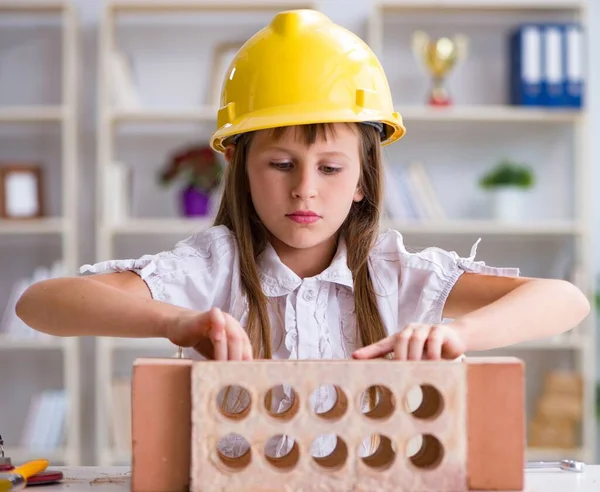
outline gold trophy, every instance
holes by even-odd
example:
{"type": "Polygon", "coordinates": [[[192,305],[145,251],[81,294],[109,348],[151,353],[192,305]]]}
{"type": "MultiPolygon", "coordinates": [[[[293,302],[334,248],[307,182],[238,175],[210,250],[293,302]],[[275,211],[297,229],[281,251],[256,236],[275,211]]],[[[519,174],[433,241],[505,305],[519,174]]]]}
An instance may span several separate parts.
{"type": "Polygon", "coordinates": [[[466,36],[457,34],[452,37],[441,37],[436,39],[432,39],[423,31],[416,31],[412,37],[412,51],[415,56],[425,67],[432,77],[433,81],[433,85],[429,97],[429,104],[436,106],[447,106],[452,104],[452,99],[445,85],[446,78],[458,62],[462,62],[466,58],[468,49],[468,40],[466,36]]]}

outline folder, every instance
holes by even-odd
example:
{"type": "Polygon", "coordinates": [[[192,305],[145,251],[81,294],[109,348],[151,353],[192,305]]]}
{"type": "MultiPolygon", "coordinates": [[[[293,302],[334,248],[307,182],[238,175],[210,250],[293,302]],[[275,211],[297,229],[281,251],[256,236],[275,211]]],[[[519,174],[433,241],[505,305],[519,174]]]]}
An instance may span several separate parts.
{"type": "Polygon", "coordinates": [[[542,69],[542,33],[540,27],[535,24],[522,24],[510,36],[509,50],[510,54],[510,101],[512,105],[538,106],[543,104],[542,69]]]}

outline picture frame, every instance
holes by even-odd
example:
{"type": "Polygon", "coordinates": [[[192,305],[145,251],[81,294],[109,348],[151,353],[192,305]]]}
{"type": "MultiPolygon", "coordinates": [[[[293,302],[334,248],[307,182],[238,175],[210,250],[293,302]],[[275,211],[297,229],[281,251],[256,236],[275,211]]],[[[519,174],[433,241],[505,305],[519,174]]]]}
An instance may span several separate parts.
{"type": "Polygon", "coordinates": [[[245,41],[227,41],[218,44],[214,50],[211,75],[212,73],[207,102],[209,106],[220,107],[220,98],[222,86],[225,78],[226,72],[233,59],[245,41]]]}
{"type": "Polygon", "coordinates": [[[34,219],[44,217],[43,196],[42,169],[40,164],[36,163],[0,163],[0,219],[13,220],[34,219]]]}

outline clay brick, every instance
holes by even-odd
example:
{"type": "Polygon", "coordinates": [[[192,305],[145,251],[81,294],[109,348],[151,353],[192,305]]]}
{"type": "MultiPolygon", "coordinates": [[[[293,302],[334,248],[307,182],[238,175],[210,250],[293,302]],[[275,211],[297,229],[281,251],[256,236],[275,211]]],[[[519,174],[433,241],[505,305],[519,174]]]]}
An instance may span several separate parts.
{"type": "Polygon", "coordinates": [[[524,470],[526,441],[525,434],[525,371],[523,362],[511,357],[492,357],[476,359],[466,359],[468,392],[468,462],[469,488],[473,490],[522,490],[524,486],[524,470]]]}
{"type": "Polygon", "coordinates": [[[197,492],[225,491],[318,490],[457,492],[472,490],[522,490],[524,473],[524,378],[522,361],[512,358],[471,358],[462,363],[447,361],[404,362],[383,360],[361,361],[286,361],[219,362],[172,359],[142,359],[135,363],[133,391],[133,462],[132,491],[168,492],[188,489],[197,492]],[[251,405],[238,415],[223,415],[216,396],[229,384],[247,388],[251,405]],[[273,417],[263,404],[270,388],[289,384],[297,395],[293,406],[285,414],[273,417]],[[338,404],[322,416],[315,415],[309,404],[309,395],[321,385],[335,385],[338,393],[338,404]],[[239,434],[248,441],[251,450],[238,458],[223,457],[217,450],[218,440],[229,433],[239,434]],[[310,451],[312,440],[322,434],[337,434],[343,442],[330,456],[314,459],[310,451]],[[280,458],[265,457],[264,446],[267,439],[282,434],[290,436],[296,442],[291,452],[280,458]],[[374,384],[388,389],[380,394],[379,405],[365,416],[360,409],[360,395],[374,384]],[[357,455],[360,442],[374,434],[380,436],[378,449],[367,459],[357,455]],[[407,443],[420,434],[423,446],[410,460],[406,453],[407,443]],[[414,402],[414,388],[421,386],[423,402],[414,402]],[[407,399],[414,411],[409,413],[407,399]]]}
{"type": "MultiPolygon", "coordinates": [[[[202,362],[192,367],[192,488],[193,492],[271,490],[436,491],[467,491],[466,368],[465,364],[450,362],[401,362],[374,360],[370,361],[296,361],[202,362]],[[332,419],[324,419],[314,414],[308,406],[309,395],[323,384],[338,386],[346,396],[346,409],[342,416],[332,419]],[[418,418],[405,411],[403,404],[410,389],[416,384],[429,384],[442,394],[443,407],[429,418],[418,418]],[[365,417],[358,407],[360,395],[372,385],[383,385],[390,390],[396,408],[391,414],[376,420],[365,417]],[[272,386],[291,385],[299,402],[297,413],[289,420],[276,419],[269,415],[263,403],[265,395],[272,386]],[[216,395],[226,385],[239,385],[246,388],[251,398],[251,407],[243,419],[230,419],[223,415],[216,401],[216,395]],[[317,436],[334,433],[343,438],[345,449],[336,448],[330,457],[320,459],[321,464],[332,464],[333,469],[323,470],[311,456],[310,445],[317,436]],[[230,458],[222,461],[217,450],[218,440],[229,433],[239,434],[247,440],[251,447],[250,453],[237,460],[230,458]],[[269,438],[281,434],[290,435],[298,445],[291,455],[275,463],[265,458],[264,445],[269,438]],[[378,451],[366,463],[356,454],[360,443],[374,433],[385,436],[378,451]],[[434,436],[423,440],[427,445],[415,457],[419,467],[404,458],[404,450],[408,441],[419,434],[434,436]],[[296,461],[290,468],[280,469],[296,461]]],[[[386,412],[376,409],[373,414],[386,412]]],[[[432,404],[426,401],[425,410],[432,404]]]]}
{"type": "Polygon", "coordinates": [[[162,358],[137,359],[133,365],[132,398],[132,469],[131,488],[133,492],[188,492],[190,483],[191,390],[190,386],[192,361],[188,359],[162,358]]]}

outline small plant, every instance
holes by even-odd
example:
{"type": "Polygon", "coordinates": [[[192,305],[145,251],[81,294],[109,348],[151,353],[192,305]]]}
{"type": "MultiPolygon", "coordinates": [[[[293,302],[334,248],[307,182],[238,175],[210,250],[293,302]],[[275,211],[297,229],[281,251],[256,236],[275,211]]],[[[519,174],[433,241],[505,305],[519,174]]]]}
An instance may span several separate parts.
{"type": "Polygon", "coordinates": [[[179,151],[173,154],[160,174],[160,182],[165,185],[170,184],[176,180],[183,179],[186,188],[193,188],[202,193],[208,194],[220,185],[221,175],[222,170],[220,162],[215,152],[209,146],[199,146],[195,145],[179,151]]]}
{"type": "Polygon", "coordinates": [[[511,187],[524,189],[528,189],[532,187],[534,183],[534,178],[532,170],[525,165],[508,160],[503,160],[494,168],[483,176],[480,181],[480,186],[485,189],[493,189],[503,187],[511,187]]]}

